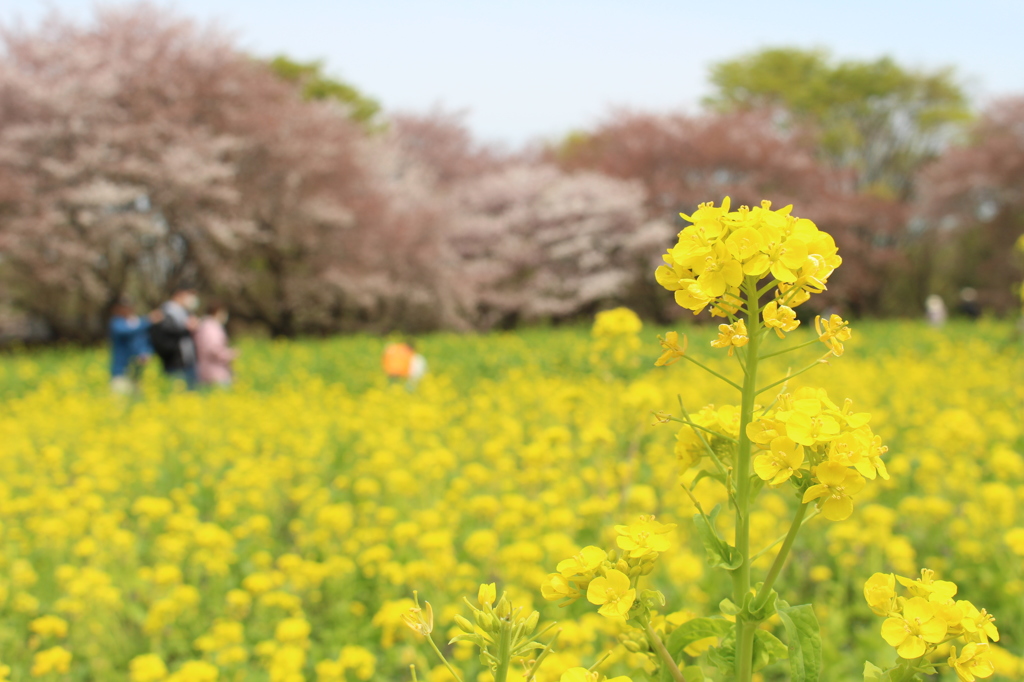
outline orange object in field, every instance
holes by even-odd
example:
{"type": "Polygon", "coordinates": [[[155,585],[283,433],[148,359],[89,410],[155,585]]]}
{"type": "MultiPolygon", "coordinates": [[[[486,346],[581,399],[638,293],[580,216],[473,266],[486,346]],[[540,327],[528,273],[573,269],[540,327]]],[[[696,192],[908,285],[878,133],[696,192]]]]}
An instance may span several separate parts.
{"type": "Polygon", "coordinates": [[[390,343],[385,347],[382,360],[383,368],[386,374],[390,377],[406,377],[409,375],[410,365],[415,352],[407,343],[390,343]]]}

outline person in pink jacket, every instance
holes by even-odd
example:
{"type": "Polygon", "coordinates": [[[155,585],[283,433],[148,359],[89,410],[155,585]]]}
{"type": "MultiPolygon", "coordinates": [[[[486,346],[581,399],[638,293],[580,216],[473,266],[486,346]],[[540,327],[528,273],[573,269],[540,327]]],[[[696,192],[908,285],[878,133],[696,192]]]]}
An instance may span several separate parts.
{"type": "Polygon", "coordinates": [[[228,312],[222,304],[212,302],[207,309],[207,315],[202,319],[194,333],[194,337],[197,353],[197,371],[198,379],[201,384],[227,386],[232,383],[233,375],[231,365],[237,354],[236,350],[229,348],[225,325],[228,319],[228,312]]]}

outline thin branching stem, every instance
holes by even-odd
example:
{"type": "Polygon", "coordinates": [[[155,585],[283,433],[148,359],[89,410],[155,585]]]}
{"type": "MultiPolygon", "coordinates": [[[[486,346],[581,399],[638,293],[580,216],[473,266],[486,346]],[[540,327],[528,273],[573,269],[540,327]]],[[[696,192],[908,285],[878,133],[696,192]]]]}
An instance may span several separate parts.
{"type": "MultiPolygon", "coordinates": [[[[778,545],[779,543],[783,542],[788,535],[788,533],[778,537],[777,539],[751,557],[751,562],[755,561],[778,545]]],[[[801,527],[820,514],[820,510],[816,509],[815,511],[805,517],[801,523],[801,527]]]]}
{"type": "Polygon", "coordinates": [[[802,369],[766,386],[756,390],[755,395],[758,395],[763,392],[788,381],[793,378],[802,374],[818,366],[818,365],[827,363],[827,359],[832,353],[827,353],[813,363],[802,369]]]}
{"type": "MultiPolygon", "coordinates": [[[[722,475],[728,477],[728,471],[706,439],[700,431],[695,431],[709,456],[715,464],[719,471],[722,475]]],[[[688,412],[685,407],[680,395],[676,395],[679,403],[680,409],[687,421],[692,422],[688,412]]],[[[731,489],[729,489],[729,494],[732,495],[731,489]]]]}
{"type": "Polygon", "coordinates": [[[762,296],[780,283],[777,279],[773,278],[769,283],[757,290],[757,294],[758,300],[762,296]]]}
{"type": "Polygon", "coordinates": [[[814,344],[819,342],[819,338],[814,338],[814,339],[782,350],[759,356],[761,360],[773,357],[797,350],[814,344]]]}
{"type": "Polygon", "coordinates": [[[650,624],[649,620],[645,616],[642,621],[646,635],[652,648],[656,651],[672,678],[676,682],[687,682],[681,671],[662,641],[650,624]]]}
{"type": "Polygon", "coordinates": [[[427,634],[426,638],[431,647],[444,664],[455,679],[459,682],[463,682],[461,675],[459,673],[449,662],[433,640],[431,636],[427,634]]]}
{"type": "Polygon", "coordinates": [[[793,519],[789,530],[778,553],[775,558],[761,587],[751,604],[751,610],[756,611],[766,602],[774,584],[786,561],[799,531],[803,524],[804,517],[809,503],[805,502],[800,504],[793,519]]]}
{"type": "Polygon", "coordinates": [[[702,363],[692,358],[688,355],[683,355],[682,358],[694,364],[731,386],[738,391],[742,391],[741,386],[719,373],[709,368],[702,363]]]}

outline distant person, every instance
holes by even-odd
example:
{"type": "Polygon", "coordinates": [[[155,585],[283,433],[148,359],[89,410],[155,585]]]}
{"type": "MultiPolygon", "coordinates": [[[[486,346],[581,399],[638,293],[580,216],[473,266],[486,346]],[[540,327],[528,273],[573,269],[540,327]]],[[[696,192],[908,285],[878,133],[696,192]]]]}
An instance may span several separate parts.
{"type": "Polygon", "coordinates": [[[960,290],[959,312],[972,320],[977,320],[981,314],[981,308],[978,299],[977,291],[974,288],[966,287],[960,290]]]}
{"type": "Polygon", "coordinates": [[[427,370],[427,364],[425,358],[415,350],[413,342],[400,341],[387,344],[382,355],[382,363],[384,371],[388,378],[390,383],[405,382],[408,390],[415,390],[427,370]]]}
{"type": "Polygon", "coordinates": [[[155,352],[161,360],[165,373],[172,378],[184,380],[189,390],[195,390],[197,383],[197,375],[196,371],[197,356],[195,344],[192,334],[198,326],[198,321],[194,314],[198,308],[199,300],[194,290],[190,288],[180,288],[160,308],[163,315],[161,321],[150,328],[150,340],[155,352]]]}
{"type": "Polygon", "coordinates": [[[113,306],[109,329],[111,344],[111,388],[113,392],[124,395],[132,395],[139,392],[140,381],[143,370],[153,352],[149,339],[148,331],[153,323],[161,320],[163,315],[161,311],[153,311],[148,317],[140,317],[135,314],[134,306],[130,299],[122,297],[113,306]]]}
{"type": "Polygon", "coordinates": [[[936,294],[932,294],[927,297],[925,304],[926,312],[926,318],[929,324],[934,327],[943,327],[948,318],[948,314],[946,306],[942,297],[936,294]]]}
{"type": "Polygon", "coordinates": [[[219,386],[229,386],[233,380],[232,362],[238,355],[237,351],[229,347],[225,326],[229,317],[226,307],[219,303],[210,303],[207,308],[207,314],[199,323],[194,334],[197,357],[197,377],[200,384],[219,386]]]}

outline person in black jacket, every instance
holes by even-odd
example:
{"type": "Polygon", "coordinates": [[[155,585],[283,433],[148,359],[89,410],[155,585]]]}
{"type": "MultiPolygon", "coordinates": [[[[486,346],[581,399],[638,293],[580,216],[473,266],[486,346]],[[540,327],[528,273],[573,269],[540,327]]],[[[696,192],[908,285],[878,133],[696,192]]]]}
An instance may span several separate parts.
{"type": "Polygon", "coordinates": [[[170,377],[184,380],[189,390],[195,390],[197,382],[196,364],[197,360],[196,346],[192,334],[197,327],[198,321],[194,314],[198,308],[199,300],[194,290],[190,288],[178,288],[171,298],[160,307],[163,317],[160,322],[150,327],[150,340],[154,350],[160,359],[166,374],[170,377]]]}

